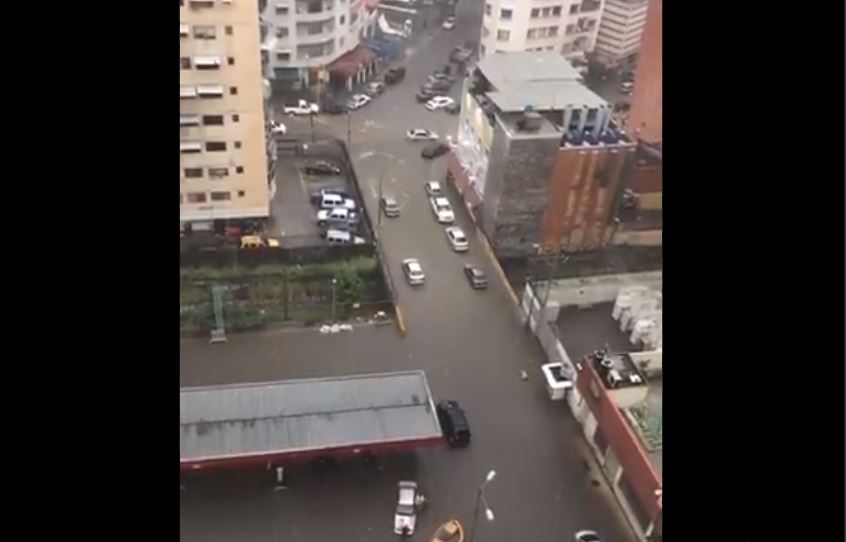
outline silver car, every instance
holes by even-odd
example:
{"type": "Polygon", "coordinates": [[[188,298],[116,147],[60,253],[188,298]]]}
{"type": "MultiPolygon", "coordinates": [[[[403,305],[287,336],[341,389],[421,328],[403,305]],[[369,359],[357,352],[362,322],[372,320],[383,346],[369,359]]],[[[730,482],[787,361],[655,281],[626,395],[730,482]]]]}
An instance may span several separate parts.
{"type": "Polygon", "coordinates": [[[455,252],[467,252],[469,249],[469,242],[463,231],[458,227],[447,227],[445,230],[447,238],[450,244],[455,252]]]}

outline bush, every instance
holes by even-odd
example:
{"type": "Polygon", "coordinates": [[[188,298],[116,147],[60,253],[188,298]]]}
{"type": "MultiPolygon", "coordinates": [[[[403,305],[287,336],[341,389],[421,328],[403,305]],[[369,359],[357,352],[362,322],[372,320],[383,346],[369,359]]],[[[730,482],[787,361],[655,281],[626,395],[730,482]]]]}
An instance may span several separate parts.
{"type": "Polygon", "coordinates": [[[360,301],[364,288],[364,281],[352,267],[343,267],[339,271],[335,276],[337,280],[336,291],[337,302],[342,305],[348,305],[360,301]]]}

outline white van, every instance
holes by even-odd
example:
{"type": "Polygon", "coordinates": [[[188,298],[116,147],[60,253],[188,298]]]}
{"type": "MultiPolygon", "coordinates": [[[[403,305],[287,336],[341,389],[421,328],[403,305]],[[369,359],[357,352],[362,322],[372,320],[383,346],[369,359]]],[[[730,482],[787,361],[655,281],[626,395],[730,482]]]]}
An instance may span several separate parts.
{"type": "Polygon", "coordinates": [[[321,198],[320,207],[324,209],[332,209],[336,207],[345,207],[353,211],[356,207],[355,200],[341,196],[341,195],[333,193],[323,193],[321,198]]]}
{"type": "Polygon", "coordinates": [[[334,229],[329,229],[326,234],[326,240],[328,244],[364,244],[367,242],[361,237],[352,235],[350,232],[334,229]]]}

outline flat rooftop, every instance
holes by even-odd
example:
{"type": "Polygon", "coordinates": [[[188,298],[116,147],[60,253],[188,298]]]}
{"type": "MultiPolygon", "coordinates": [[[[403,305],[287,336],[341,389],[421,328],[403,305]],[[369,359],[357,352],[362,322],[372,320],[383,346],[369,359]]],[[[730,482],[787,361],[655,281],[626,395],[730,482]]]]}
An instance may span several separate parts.
{"type": "Polygon", "coordinates": [[[264,383],[186,388],[180,389],[180,461],[194,461],[323,450],[352,446],[440,438],[441,431],[425,374],[420,370],[365,375],[293,380],[264,383]]]}
{"type": "Polygon", "coordinates": [[[476,67],[495,88],[499,89],[509,83],[518,85],[526,83],[573,81],[582,81],[582,76],[560,53],[552,51],[528,52],[519,52],[515,51],[488,55],[479,62],[476,67]]]}
{"type": "Polygon", "coordinates": [[[662,465],[662,401],[663,389],[662,378],[648,380],[648,391],[646,401],[642,406],[625,409],[630,414],[629,421],[635,420],[631,427],[638,436],[642,446],[646,452],[653,467],[659,475],[663,478],[662,465]]]}
{"type": "Polygon", "coordinates": [[[531,106],[537,110],[556,110],[575,109],[587,107],[593,109],[610,107],[607,101],[585,86],[580,81],[567,80],[563,81],[516,81],[495,85],[495,89],[487,94],[491,101],[503,112],[514,112],[523,111],[526,106],[531,106]]]}

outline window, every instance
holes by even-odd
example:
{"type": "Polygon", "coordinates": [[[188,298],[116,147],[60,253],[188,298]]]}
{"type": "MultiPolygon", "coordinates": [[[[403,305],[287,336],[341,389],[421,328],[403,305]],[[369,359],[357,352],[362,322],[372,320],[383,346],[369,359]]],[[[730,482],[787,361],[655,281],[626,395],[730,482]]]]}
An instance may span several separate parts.
{"type": "Polygon", "coordinates": [[[226,151],[227,147],[226,142],[210,141],[205,143],[205,148],[207,152],[219,152],[226,151]]]}
{"type": "Polygon", "coordinates": [[[223,115],[204,115],[202,118],[202,122],[204,126],[223,125],[224,123],[224,119],[223,115]]]}
{"type": "MultiPolygon", "coordinates": [[[[225,27],[225,34],[228,35],[233,35],[233,27],[228,25],[226,26],[225,27]]],[[[560,12],[560,9],[559,10],[560,12]]]]}
{"type": "Polygon", "coordinates": [[[550,51],[554,49],[554,46],[548,46],[547,45],[546,50],[550,51]]]}
{"type": "Polygon", "coordinates": [[[345,16],[343,15],[341,15],[339,19],[339,24],[343,25],[345,22],[345,16]]]}
{"type": "Polygon", "coordinates": [[[191,67],[191,61],[189,57],[180,57],[180,70],[189,70],[191,67]]]}
{"type": "Polygon", "coordinates": [[[232,117],[232,122],[235,123],[239,122],[240,118],[239,114],[233,114],[232,117]]]}
{"type": "Polygon", "coordinates": [[[233,65],[235,64],[235,60],[234,57],[228,57],[227,60],[228,65],[232,66],[233,65]]]}
{"type": "Polygon", "coordinates": [[[535,8],[531,10],[530,18],[535,18],[539,17],[540,10],[537,8],[535,8]]]}
{"type": "Polygon", "coordinates": [[[527,39],[534,39],[536,38],[538,33],[538,29],[531,29],[527,31],[527,39]]]}
{"type": "Polygon", "coordinates": [[[284,38],[288,37],[289,33],[289,31],[288,27],[280,27],[276,28],[275,33],[278,38],[284,38]]]}
{"type": "Polygon", "coordinates": [[[491,4],[487,3],[485,5],[485,15],[491,15],[492,13],[492,8],[491,4]]]}
{"type": "Polygon", "coordinates": [[[551,12],[551,8],[550,7],[546,7],[542,9],[542,17],[544,17],[545,18],[550,16],[551,12]]]}
{"type": "Polygon", "coordinates": [[[241,174],[245,173],[244,172],[244,167],[242,166],[236,166],[236,173],[241,174]]]}
{"type": "Polygon", "coordinates": [[[562,11],[562,7],[560,6],[555,6],[552,8],[552,12],[553,16],[560,16],[562,11]]]}
{"type": "Polygon", "coordinates": [[[570,24],[566,26],[565,30],[565,34],[568,35],[573,34],[575,31],[576,25],[574,24],[570,24]]]}
{"type": "Polygon", "coordinates": [[[230,87],[229,91],[230,93],[230,95],[237,95],[238,93],[237,87],[230,87]]]}
{"type": "Polygon", "coordinates": [[[559,27],[557,26],[552,26],[547,28],[547,36],[550,37],[554,37],[558,35],[558,31],[559,27]]]}
{"type": "Polygon", "coordinates": [[[276,55],[277,60],[280,61],[286,62],[290,61],[290,56],[291,56],[290,52],[278,52],[276,55]]]}
{"type": "Polygon", "coordinates": [[[497,35],[497,40],[500,41],[508,41],[510,37],[510,31],[508,30],[498,30],[497,35]]]}
{"type": "Polygon", "coordinates": [[[289,11],[289,6],[277,5],[275,7],[275,11],[277,15],[288,15],[289,11]]]}
{"type": "Polygon", "coordinates": [[[513,15],[513,11],[512,9],[508,9],[502,8],[500,14],[500,18],[503,20],[511,20],[513,15]]]}
{"type": "Polygon", "coordinates": [[[200,25],[193,27],[193,35],[195,39],[204,39],[211,40],[216,39],[216,26],[200,25]]]}
{"type": "Polygon", "coordinates": [[[229,167],[210,167],[208,171],[209,178],[215,179],[226,178],[229,174],[229,167]]]}
{"type": "Polygon", "coordinates": [[[184,171],[184,176],[187,178],[199,178],[203,176],[203,168],[186,168],[184,171]]]}
{"type": "Polygon", "coordinates": [[[570,6],[569,13],[572,14],[577,14],[579,10],[579,6],[578,4],[574,4],[570,6]]]}
{"type": "Polygon", "coordinates": [[[341,47],[341,49],[344,45],[344,41],[345,43],[344,37],[340,37],[339,40],[339,47],[341,47]]]}
{"type": "Polygon", "coordinates": [[[231,199],[231,193],[227,191],[228,192],[211,192],[211,201],[227,201],[231,199]]]}
{"type": "Polygon", "coordinates": [[[238,193],[238,197],[244,197],[245,195],[245,191],[241,190],[239,190],[238,193]]]}
{"type": "Polygon", "coordinates": [[[241,141],[235,141],[234,143],[234,147],[237,149],[241,149],[242,147],[242,145],[241,141]]]}
{"type": "Polygon", "coordinates": [[[186,193],[186,199],[187,203],[203,203],[207,201],[206,193],[202,192],[195,192],[191,193],[186,193]]]}

